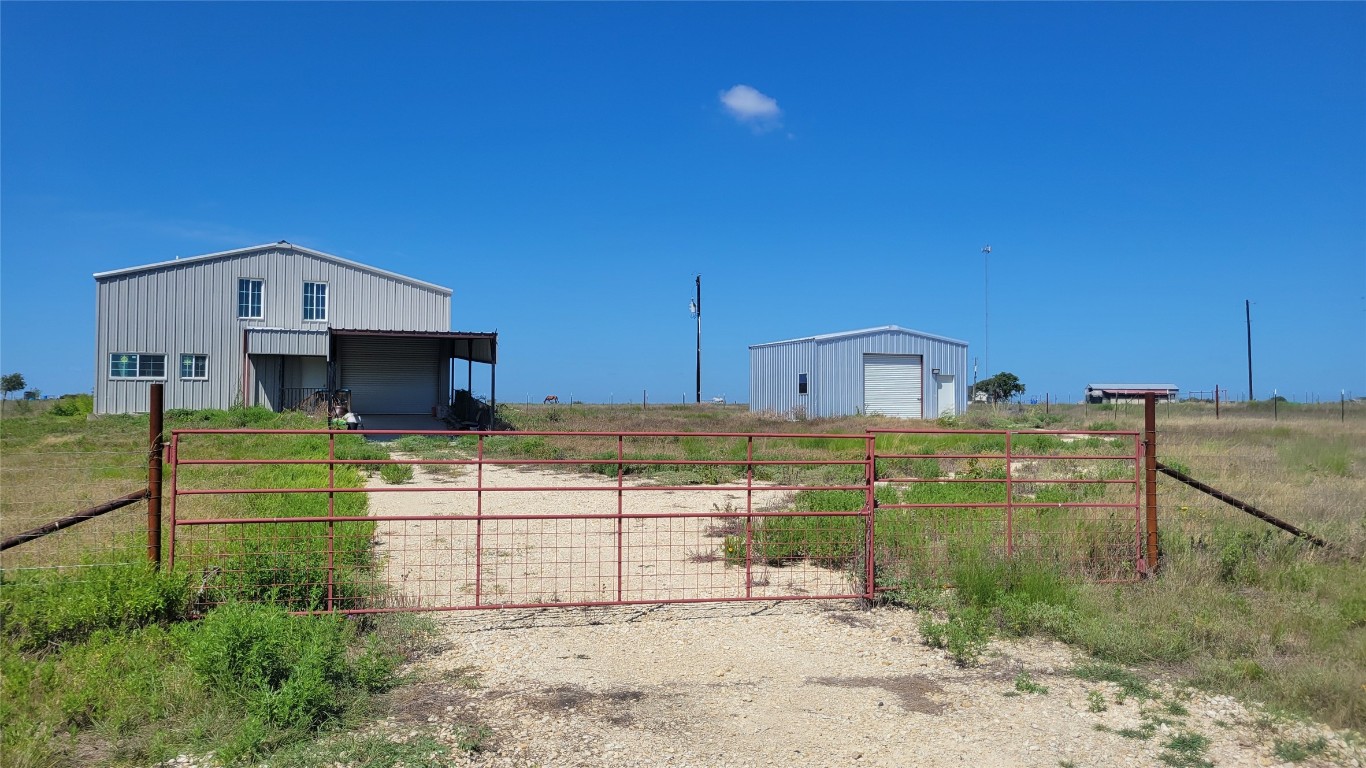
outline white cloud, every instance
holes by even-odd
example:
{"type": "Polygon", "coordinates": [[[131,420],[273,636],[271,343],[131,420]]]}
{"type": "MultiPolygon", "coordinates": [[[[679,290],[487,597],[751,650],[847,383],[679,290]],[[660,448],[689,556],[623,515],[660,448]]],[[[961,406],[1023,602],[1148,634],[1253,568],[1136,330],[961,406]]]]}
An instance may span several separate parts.
{"type": "Polygon", "coordinates": [[[756,132],[763,132],[782,126],[782,112],[776,100],[748,85],[738,84],[728,90],[721,92],[719,99],[725,110],[740,123],[751,126],[756,132]]]}

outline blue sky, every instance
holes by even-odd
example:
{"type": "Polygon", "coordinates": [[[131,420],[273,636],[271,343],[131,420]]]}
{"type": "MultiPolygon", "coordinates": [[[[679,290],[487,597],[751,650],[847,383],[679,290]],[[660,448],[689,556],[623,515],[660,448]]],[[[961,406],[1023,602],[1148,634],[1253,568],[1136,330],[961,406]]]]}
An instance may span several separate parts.
{"type": "Polygon", "coordinates": [[[499,399],[639,399],[679,402],[694,391],[695,327],[687,311],[695,273],[703,275],[704,397],[747,398],[749,344],[891,323],[969,341],[971,355],[985,359],[982,245],[990,243],[990,371],[1011,370],[1037,395],[1075,401],[1089,381],[1170,381],[1185,389],[1247,390],[1244,299],[1252,299],[1256,394],[1366,394],[1366,3],[1066,4],[61,4],[4,2],[0,7],[0,366],[50,395],[92,389],[95,272],[284,239],[453,288],[454,328],[500,332],[499,399]]]}

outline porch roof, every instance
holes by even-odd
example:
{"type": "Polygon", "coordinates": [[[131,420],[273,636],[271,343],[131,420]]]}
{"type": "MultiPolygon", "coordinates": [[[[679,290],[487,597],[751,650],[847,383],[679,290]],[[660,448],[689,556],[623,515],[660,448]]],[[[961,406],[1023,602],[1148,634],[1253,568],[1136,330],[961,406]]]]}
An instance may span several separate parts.
{"type": "Polygon", "coordinates": [[[453,342],[452,358],[488,364],[497,364],[497,332],[423,331],[370,330],[333,328],[330,332],[334,336],[353,336],[383,338],[419,338],[448,340],[453,342]]]}

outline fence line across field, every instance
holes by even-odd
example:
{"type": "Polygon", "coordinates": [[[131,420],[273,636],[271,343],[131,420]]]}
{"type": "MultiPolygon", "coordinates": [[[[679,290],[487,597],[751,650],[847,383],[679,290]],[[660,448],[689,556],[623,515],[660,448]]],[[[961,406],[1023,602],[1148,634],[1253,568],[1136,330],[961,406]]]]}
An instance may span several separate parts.
{"type": "MultiPolygon", "coordinates": [[[[450,432],[291,430],[176,430],[165,446],[155,408],[146,452],[60,450],[6,459],[5,481],[42,470],[62,474],[69,495],[5,496],[5,571],[51,570],[161,559],[160,458],[168,460],[167,562],[202,576],[201,608],[234,595],[283,601],[301,610],[377,611],[714,600],[874,596],[889,586],[924,577],[940,583],[965,556],[1042,557],[1061,570],[1099,581],[1127,581],[1155,572],[1163,547],[1221,547],[1232,530],[1263,536],[1270,528],[1255,513],[1277,516],[1307,540],[1335,541],[1333,526],[1292,513],[1314,494],[1291,468],[1267,477],[1262,454],[1291,448],[1273,445],[1204,455],[1198,439],[1208,414],[1179,403],[1143,405],[1150,431],[889,429],[850,434],[713,432],[450,432]],[[383,439],[418,434],[467,447],[473,456],[363,458],[337,455],[338,440],[383,439]],[[234,436],[271,440],[320,435],[318,455],[294,460],[216,452],[194,442],[234,436]],[[140,494],[117,479],[145,463],[145,499],[103,516],[99,498],[122,502],[140,494]],[[71,482],[69,469],[44,465],[38,457],[100,457],[102,464],[82,466],[93,480],[71,482]],[[419,476],[412,485],[386,485],[363,475],[387,467],[414,468],[419,476]],[[271,514],[271,499],[301,499],[318,514],[271,514]],[[1177,419],[1157,462],[1157,414],[1177,419]],[[554,440],[556,453],[518,453],[511,445],[554,440]],[[265,468],[281,472],[268,483],[250,483],[239,476],[265,468]],[[809,508],[821,494],[849,494],[833,508],[809,508]],[[516,511],[519,504],[548,504],[548,510],[516,511]],[[805,454],[793,446],[816,440],[805,454]]],[[[1306,414],[1336,422],[1330,405],[1281,410],[1281,419],[1306,414]]],[[[1305,460],[1344,461],[1333,453],[1305,460]]],[[[1342,399],[1343,414],[1362,409],[1342,399]]],[[[1268,414],[1232,411],[1237,419],[1268,414]]],[[[1131,405],[1111,407],[1129,417],[1131,405]]]]}

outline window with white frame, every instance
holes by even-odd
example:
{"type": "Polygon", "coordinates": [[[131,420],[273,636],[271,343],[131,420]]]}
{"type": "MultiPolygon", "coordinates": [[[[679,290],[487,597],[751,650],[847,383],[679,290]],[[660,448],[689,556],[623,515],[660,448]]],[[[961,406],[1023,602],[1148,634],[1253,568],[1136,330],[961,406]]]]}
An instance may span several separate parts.
{"type": "Polygon", "coordinates": [[[166,378],[165,354],[129,353],[111,353],[110,358],[110,365],[109,372],[110,378],[119,379],[162,379],[166,378]]]}
{"type": "Polygon", "coordinates": [[[208,356],[204,354],[180,354],[180,378],[184,380],[202,380],[207,379],[207,366],[208,356]]]}
{"type": "Polygon", "coordinates": [[[263,297],[264,281],[260,279],[240,278],[238,284],[238,319],[263,319],[263,297]]]}
{"type": "Polygon", "coordinates": [[[327,283],[304,282],[303,287],[303,321],[327,321],[327,283]]]}

